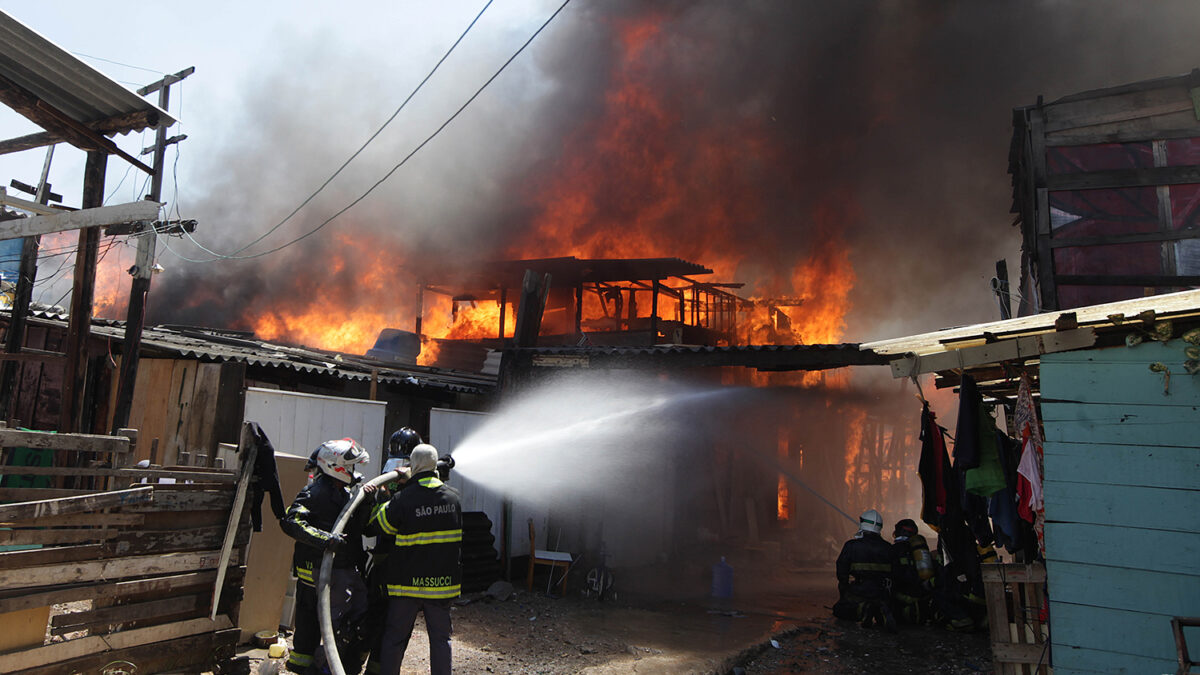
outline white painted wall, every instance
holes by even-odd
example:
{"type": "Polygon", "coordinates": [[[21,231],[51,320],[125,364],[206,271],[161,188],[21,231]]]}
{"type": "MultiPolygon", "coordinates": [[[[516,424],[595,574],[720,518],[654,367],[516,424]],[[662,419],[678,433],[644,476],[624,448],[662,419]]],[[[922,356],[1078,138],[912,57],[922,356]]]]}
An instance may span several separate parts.
{"type": "MultiPolygon", "coordinates": [[[[430,443],[436,447],[441,455],[452,454],[459,443],[488,418],[488,413],[435,408],[430,410],[430,443]]],[[[450,485],[459,491],[463,511],[484,511],[492,522],[492,534],[496,538],[496,551],[502,550],[502,536],[501,527],[503,511],[502,496],[472,481],[467,481],[459,472],[451,471],[450,485]]],[[[545,531],[548,515],[516,501],[512,504],[512,556],[528,554],[529,544],[527,519],[534,518],[538,548],[548,548],[545,544],[545,531]]]]}
{"type": "MultiPolygon", "coordinates": [[[[369,479],[381,473],[385,453],[384,436],[385,402],[327,396],[249,387],[245,395],[244,420],[258,422],[277,451],[307,457],[324,441],[351,437],[370,453],[370,462],[360,470],[369,479]]],[[[295,495],[284,495],[286,501],[295,495]]]]}

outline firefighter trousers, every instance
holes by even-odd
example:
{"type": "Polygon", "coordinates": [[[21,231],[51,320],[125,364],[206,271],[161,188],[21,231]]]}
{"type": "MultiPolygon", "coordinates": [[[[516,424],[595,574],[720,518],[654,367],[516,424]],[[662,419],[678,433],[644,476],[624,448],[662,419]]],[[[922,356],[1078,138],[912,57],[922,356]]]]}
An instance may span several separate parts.
{"type": "Polygon", "coordinates": [[[450,602],[446,600],[431,600],[406,597],[393,597],[389,599],[387,621],[382,640],[381,669],[383,675],[400,675],[404,654],[409,642],[418,612],[423,613],[430,646],[430,666],[432,675],[451,675],[451,649],[450,642],[452,631],[450,612],[450,602]]]}

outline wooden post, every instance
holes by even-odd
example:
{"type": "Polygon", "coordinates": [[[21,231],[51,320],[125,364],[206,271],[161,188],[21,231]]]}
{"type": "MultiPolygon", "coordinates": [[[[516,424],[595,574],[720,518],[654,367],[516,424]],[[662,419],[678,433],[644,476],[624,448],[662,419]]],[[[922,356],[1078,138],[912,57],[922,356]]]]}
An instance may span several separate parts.
{"type": "MultiPolygon", "coordinates": [[[[6,342],[6,353],[20,353],[24,343],[26,324],[31,303],[33,287],[36,277],[38,248],[40,244],[40,236],[29,236],[24,238],[17,283],[14,296],[6,342]]],[[[5,361],[0,379],[0,413],[7,422],[9,418],[13,402],[16,377],[20,364],[14,361],[5,361]]],[[[55,146],[51,145],[47,150],[42,171],[35,196],[35,201],[40,204],[48,204],[51,194],[48,176],[55,146]]]]}
{"type": "Polygon", "coordinates": [[[499,301],[500,309],[498,339],[503,340],[505,336],[506,320],[507,288],[502,286],[500,289],[500,296],[499,301]]]}
{"type": "MultiPolygon", "coordinates": [[[[152,227],[140,235],[127,310],[126,328],[123,342],[122,359],[112,429],[118,429],[127,426],[130,414],[140,355],[140,346],[144,324],[146,301],[151,282],[158,235],[152,227]]],[[[165,152],[167,144],[167,125],[157,129],[154,149],[150,199],[156,202],[160,201],[165,152]]],[[[190,68],[173,75],[169,75],[138,91],[143,96],[157,89],[159,93],[158,108],[168,110],[170,85],[180,81],[192,73],[195,68],[190,68]]]]}
{"type": "Polygon", "coordinates": [[[583,291],[582,282],[575,287],[575,333],[577,339],[582,338],[582,315],[583,291]]]}
{"type": "Polygon", "coordinates": [[[652,280],[651,299],[650,332],[650,338],[649,342],[650,346],[654,346],[657,342],[658,316],[657,317],[660,285],[660,280],[656,278],[652,280]]]}
{"type": "Polygon", "coordinates": [[[253,472],[258,445],[252,441],[249,423],[244,423],[239,444],[239,477],[231,512],[227,524],[218,565],[211,606],[210,619],[216,618],[227,567],[231,557],[233,545],[240,522],[249,482],[253,472]]]}
{"type": "MultiPolygon", "coordinates": [[[[100,227],[89,227],[80,230],[74,273],[72,296],[69,318],[66,354],[67,359],[64,377],[59,432],[78,432],[87,366],[86,352],[92,314],[100,232],[100,227]]],[[[84,174],[82,209],[95,208],[103,205],[105,178],[108,154],[100,151],[90,151],[87,156],[84,174]]]]}
{"type": "Polygon", "coordinates": [[[414,331],[416,335],[420,338],[422,333],[423,313],[423,299],[424,283],[419,281],[417,287],[415,306],[416,310],[415,314],[414,331]]]}

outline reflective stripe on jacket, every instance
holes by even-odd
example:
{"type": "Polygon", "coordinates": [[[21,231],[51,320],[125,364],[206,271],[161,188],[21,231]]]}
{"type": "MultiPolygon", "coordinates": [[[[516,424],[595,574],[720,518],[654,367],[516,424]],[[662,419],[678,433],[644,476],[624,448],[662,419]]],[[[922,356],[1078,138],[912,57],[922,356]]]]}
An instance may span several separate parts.
{"type": "Polygon", "coordinates": [[[389,596],[428,599],[450,599],[461,595],[461,556],[462,526],[461,507],[457,493],[431,471],[417,474],[387,503],[376,507],[366,529],[368,535],[385,535],[394,537],[393,549],[387,557],[386,587],[389,596]]]}

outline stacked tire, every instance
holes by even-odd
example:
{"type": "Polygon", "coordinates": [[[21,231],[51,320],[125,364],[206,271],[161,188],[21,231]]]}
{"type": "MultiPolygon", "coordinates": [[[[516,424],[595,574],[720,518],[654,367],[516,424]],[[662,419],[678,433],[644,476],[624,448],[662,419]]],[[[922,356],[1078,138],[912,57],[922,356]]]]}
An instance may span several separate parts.
{"type": "Polygon", "coordinates": [[[495,539],[491,532],[492,524],[485,512],[463,512],[463,527],[462,560],[463,568],[462,591],[466,593],[485,591],[494,582],[500,579],[501,571],[499,556],[495,548],[495,539]]]}

